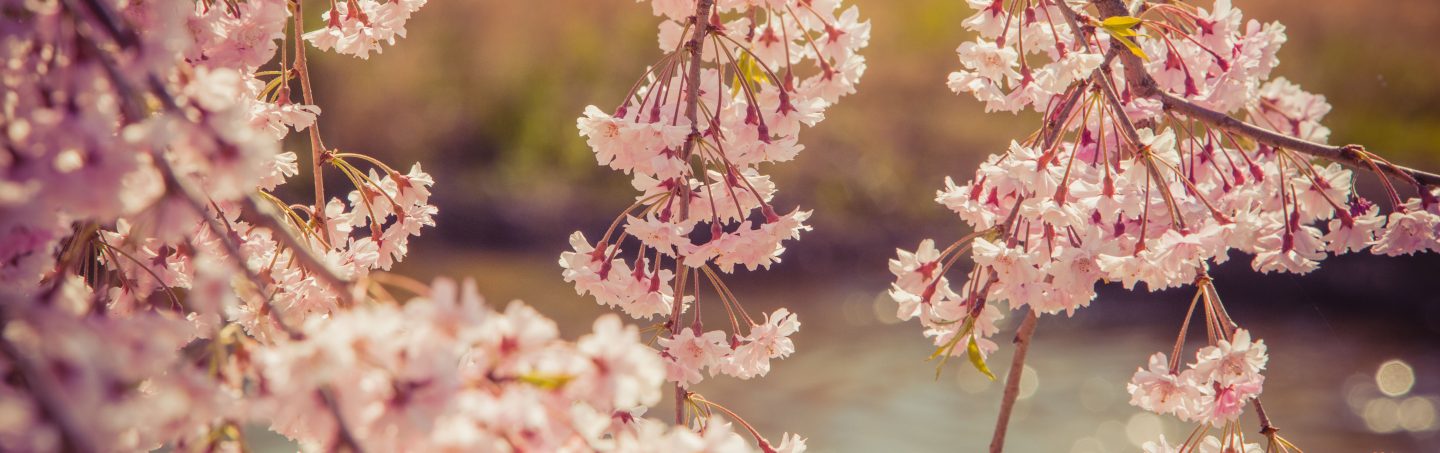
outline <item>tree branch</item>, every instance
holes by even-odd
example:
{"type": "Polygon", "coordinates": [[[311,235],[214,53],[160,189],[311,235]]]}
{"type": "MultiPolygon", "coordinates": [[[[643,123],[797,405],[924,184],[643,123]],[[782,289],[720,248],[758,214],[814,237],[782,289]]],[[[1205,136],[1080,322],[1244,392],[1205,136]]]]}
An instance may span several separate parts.
{"type": "MultiPolygon", "coordinates": [[[[312,175],[314,187],[315,203],[315,209],[311,216],[319,228],[320,236],[327,242],[331,240],[328,236],[329,228],[325,227],[328,220],[325,216],[325,194],[323,176],[323,166],[326,151],[320,135],[318,120],[308,127],[309,139],[312,153],[312,175]]],[[[292,0],[290,4],[294,5],[293,22],[295,41],[295,61],[294,66],[301,83],[302,93],[302,98],[307,105],[315,105],[306,56],[306,48],[303,36],[303,25],[302,0],[292,0]]],[[[286,70],[282,60],[281,65],[282,72],[286,70]]]]}
{"type": "Polygon", "coordinates": [[[989,451],[993,453],[999,453],[1003,451],[1006,434],[1013,407],[1018,397],[1020,381],[1023,373],[1024,364],[1037,323],[1038,318],[1036,312],[1031,308],[1017,331],[1014,341],[1016,346],[1014,357],[1008,372],[1000,410],[989,451]]]}
{"type": "MultiPolygon", "coordinates": [[[[715,0],[699,0],[697,6],[695,15],[691,17],[694,27],[690,39],[686,44],[686,50],[689,54],[689,63],[686,81],[685,115],[691,123],[691,131],[685,142],[681,153],[682,159],[688,160],[696,144],[701,138],[698,126],[698,108],[700,88],[699,89],[704,40],[710,29],[709,17],[715,0]]],[[[675,401],[675,421],[677,425],[684,423],[684,407],[687,391],[677,382],[674,387],[675,401]]],[[[683,293],[677,292],[674,312],[670,320],[670,333],[673,338],[681,329],[679,316],[683,293]]],[[[680,218],[685,219],[689,213],[689,184],[684,182],[681,186],[680,218]]]]}
{"type": "MultiPolygon", "coordinates": [[[[691,17],[694,27],[691,37],[685,46],[689,59],[685,83],[686,95],[685,115],[691,124],[690,133],[683,146],[680,155],[683,160],[688,161],[694,148],[701,137],[698,120],[699,89],[704,40],[710,29],[709,16],[715,0],[699,0],[695,15],[691,17]]],[[[686,219],[689,214],[689,183],[680,185],[682,198],[679,207],[681,220],[686,219]]]]}
{"type": "MultiPolygon", "coordinates": [[[[1315,157],[1331,160],[1356,169],[1371,170],[1369,152],[1361,145],[1354,144],[1337,146],[1317,143],[1273,131],[1238,119],[1221,112],[1212,110],[1160,89],[1154,79],[1145,71],[1143,62],[1135,55],[1124,49],[1122,44],[1112,40],[1112,48],[1119,50],[1127,81],[1133,94],[1142,97],[1156,98],[1167,109],[1231,133],[1247,137],[1265,145],[1292,150],[1315,157]]],[[[1440,187],[1440,175],[1416,169],[1385,163],[1378,163],[1381,171],[1425,187],[1440,187]]],[[[1093,0],[1102,18],[1130,15],[1122,0],[1093,0]]]]}

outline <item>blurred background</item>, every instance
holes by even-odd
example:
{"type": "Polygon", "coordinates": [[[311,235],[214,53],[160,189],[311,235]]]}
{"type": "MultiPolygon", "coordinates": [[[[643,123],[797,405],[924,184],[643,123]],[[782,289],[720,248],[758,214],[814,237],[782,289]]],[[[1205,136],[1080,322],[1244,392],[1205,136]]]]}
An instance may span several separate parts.
{"type": "MultiPolygon", "coordinates": [[[[1039,126],[1037,115],[985,114],[977,101],[948,92],[944,77],[959,65],[954,48],[969,37],[958,25],[971,11],[959,0],[851,0],[874,25],[860,90],[829,110],[825,121],[800,136],[807,149],[796,161],[768,168],[781,188],[777,206],[814,209],[813,231],[790,247],[772,272],[734,275],[729,281],[752,314],[786,305],[806,325],[796,337],[798,352],[759,381],[712,379],[695,390],[737,410],[774,440],[785,430],[809,436],[812,451],[980,451],[988,444],[1003,384],[988,381],[962,360],[952,361],[938,378],[917,324],[897,322],[884,292],[890,279],[885,263],[896,247],[913,248],[923,237],[949,241],[965,233],[963,224],[931,200],[947,174],[966,181],[980,160],[1039,126]]],[[[312,57],[329,145],[379,157],[399,168],[418,162],[437,179],[438,227],[425,233],[400,271],[425,280],[436,275],[476,278],[493,303],[522,298],[561,322],[567,336],[580,335],[603,309],[562,281],[555,261],[575,229],[595,238],[634,197],[626,176],[597,166],[574,123],[589,103],[610,110],[658,53],[650,6],[628,0],[434,1],[411,20],[408,37],[365,62],[325,53],[312,57]]],[[[1265,407],[1285,436],[1310,451],[1440,452],[1440,259],[1431,255],[1390,259],[1354,255],[1330,260],[1311,276],[1256,275],[1243,256],[1214,272],[1232,315],[1271,347],[1265,407]]],[[[1235,1],[1249,18],[1285,23],[1290,37],[1278,73],[1328,98],[1335,108],[1328,118],[1333,142],[1360,143],[1394,161],[1434,171],[1440,168],[1440,7],[1434,0],[1235,1]]],[[[1130,452],[1161,434],[1183,440],[1191,427],[1129,407],[1124,383],[1150,353],[1171,348],[1191,292],[1148,293],[1106,288],[1093,306],[1070,317],[1041,319],[1010,436],[1010,451],[1130,452]]],[[[1003,377],[1012,353],[1005,330],[989,366],[1003,377]]]]}

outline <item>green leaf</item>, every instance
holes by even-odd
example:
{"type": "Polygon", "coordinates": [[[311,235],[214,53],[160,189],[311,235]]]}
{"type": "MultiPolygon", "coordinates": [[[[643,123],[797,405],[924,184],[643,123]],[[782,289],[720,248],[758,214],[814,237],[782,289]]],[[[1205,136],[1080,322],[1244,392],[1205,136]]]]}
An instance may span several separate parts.
{"type": "Polygon", "coordinates": [[[937,365],[935,379],[938,380],[942,373],[946,363],[961,340],[967,337],[973,329],[975,321],[974,317],[966,316],[959,332],[946,343],[938,347],[925,361],[930,361],[940,357],[940,361],[937,365]]]}
{"type": "Polygon", "coordinates": [[[573,379],[573,376],[558,374],[531,373],[518,376],[517,380],[546,390],[553,390],[563,386],[573,379]]]}
{"type": "Polygon", "coordinates": [[[1149,60],[1148,56],[1131,38],[1115,35],[1113,37],[1123,44],[1131,53],[1148,62],[1149,60]]]}
{"type": "Polygon", "coordinates": [[[769,78],[763,67],[757,62],[747,53],[742,52],[736,60],[735,65],[738,70],[738,72],[732,76],[731,91],[731,96],[736,96],[741,88],[740,84],[742,76],[751,85],[767,83],[769,78]]]}
{"type": "Polygon", "coordinates": [[[976,340],[972,337],[969,342],[967,349],[967,354],[970,362],[975,368],[986,376],[992,381],[996,380],[995,376],[989,369],[982,355],[979,350],[976,340]]]}
{"type": "Polygon", "coordinates": [[[1113,32],[1118,32],[1122,30],[1129,30],[1134,28],[1141,23],[1141,19],[1131,16],[1112,16],[1102,21],[1101,26],[1107,30],[1113,32]]]}
{"type": "Polygon", "coordinates": [[[1141,20],[1135,17],[1129,16],[1114,16],[1101,21],[1101,28],[1125,46],[1130,52],[1146,61],[1149,61],[1148,55],[1137,45],[1134,39],[1140,36],[1135,29],[1141,24],[1141,20]]]}

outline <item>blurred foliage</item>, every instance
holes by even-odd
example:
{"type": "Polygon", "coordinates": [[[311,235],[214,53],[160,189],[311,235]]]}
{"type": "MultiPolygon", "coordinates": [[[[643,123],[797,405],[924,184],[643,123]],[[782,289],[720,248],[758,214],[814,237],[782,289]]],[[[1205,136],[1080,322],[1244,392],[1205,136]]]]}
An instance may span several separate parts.
{"type": "MultiPolygon", "coordinates": [[[[411,21],[409,36],[366,65],[327,53],[314,56],[327,145],[370,154],[402,166],[418,161],[437,178],[440,243],[560,251],[569,231],[602,229],[633,197],[627,177],[597,166],[575,127],[575,119],[589,103],[610,111],[647,66],[660,56],[649,6],[626,0],[547,0],[542,7],[527,1],[434,2],[411,21]]],[[[890,254],[890,246],[911,246],[923,236],[958,237],[961,224],[931,200],[947,174],[964,181],[984,156],[1031,132],[1039,124],[1037,115],[985,114],[980,104],[947,91],[944,77],[959,65],[953,49],[968,37],[958,23],[972,12],[959,0],[855,0],[873,24],[867,71],[856,94],[841,101],[818,127],[801,134],[807,149],[796,162],[770,167],[781,187],[779,206],[815,209],[815,230],[786,257],[807,262],[845,262],[890,254]]],[[[1343,1],[1270,0],[1236,2],[1251,18],[1286,23],[1290,34],[1279,73],[1328,98],[1336,108],[1329,118],[1335,142],[1359,142],[1400,162],[1433,169],[1440,163],[1440,87],[1433,76],[1440,72],[1440,12],[1433,0],[1343,1]]]]}

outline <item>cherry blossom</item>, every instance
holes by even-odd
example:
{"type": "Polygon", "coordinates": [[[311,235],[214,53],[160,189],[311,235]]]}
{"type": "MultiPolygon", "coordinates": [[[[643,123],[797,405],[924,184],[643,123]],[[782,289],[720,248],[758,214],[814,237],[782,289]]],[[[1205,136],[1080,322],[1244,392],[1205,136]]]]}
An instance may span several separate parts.
{"type": "Polygon", "coordinates": [[[960,66],[945,81],[951,90],[984,103],[986,111],[1034,110],[1044,118],[1038,131],[986,158],[968,179],[947,177],[934,200],[955,213],[974,233],[941,250],[928,238],[914,252],[901,249],[889,264],[895,279],[889,292],[901,320],[916,318],[937,348],[934,356],[966,356],[985,372],[984,327],[1014,310],[1028,308],[1026,323],[1041,315],[1070,314],[1093,303],[1098,283],[1152,291],[1194,285],[1212,324],[1205,326],[1211,342],[1185,370],[1174,357],[1158,354],[1128,384],[1134,406],[1191,421],[1229,427],[1263,389],[1265,348],[1225,315],[1208,274],[1210,267],[1246,254],[1254,271],[1304,274],[1316,270],[1331,255],[1363,251],[1391,256],[1440,250],[1440,203],[1434,175],[1394,165],[1357,145],[1330,146],[1330,131],[1322,122],[1331,109],[1325,98],[1273,74],[1286,35],[1283,25],[1247,20],[1228,0],[1216,0],[1209,8],[1182,3],[969,0],[974,13],[960,24],[977,36],[956,48],[960,66]],[[1354,169],[1380,174],[1387,200],[1372,203],[1358,192],[1354,169]],[[974,267],[954,264],[967,255],[974,267]],[[964,276],[948,275],[968,267],[964,276]]]}

